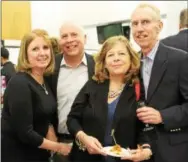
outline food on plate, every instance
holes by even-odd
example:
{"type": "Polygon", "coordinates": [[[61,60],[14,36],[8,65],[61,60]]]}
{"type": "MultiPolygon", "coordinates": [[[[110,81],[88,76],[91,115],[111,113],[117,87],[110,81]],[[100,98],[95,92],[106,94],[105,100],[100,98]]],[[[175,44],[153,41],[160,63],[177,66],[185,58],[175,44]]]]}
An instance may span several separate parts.
{"type": "Polygon", "coordinates": [[[110,151],[114,153],[119,155],[121,153],[122,149],[120,145],[117,144],[113,146],[110,151]]]}

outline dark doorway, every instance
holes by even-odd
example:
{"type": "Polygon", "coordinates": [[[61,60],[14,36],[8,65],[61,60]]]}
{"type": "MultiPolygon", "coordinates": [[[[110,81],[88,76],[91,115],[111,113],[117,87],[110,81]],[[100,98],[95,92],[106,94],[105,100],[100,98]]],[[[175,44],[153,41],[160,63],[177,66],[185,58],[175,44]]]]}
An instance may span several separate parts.
{"type": "Polygon", "coordinates": [[[130,26],[123,26],[122,29],[123,27],[123,32],[125,37],[129,40],[130,40],[130,26]]]}

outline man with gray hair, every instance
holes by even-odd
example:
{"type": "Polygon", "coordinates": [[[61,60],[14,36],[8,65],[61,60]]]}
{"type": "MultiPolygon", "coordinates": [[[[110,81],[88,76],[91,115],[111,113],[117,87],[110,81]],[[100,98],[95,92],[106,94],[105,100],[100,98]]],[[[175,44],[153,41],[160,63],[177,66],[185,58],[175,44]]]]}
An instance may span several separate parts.
{"type": "MultiPolygon", "coordinates": [[[[47,78],[52,90],[57,102],[58,107],[57,110],[57,126],[56,130],[58,135],[59,142],[67,143],[67,146],[74,141],[75,137],[71,136],[66,126],[67,116],[69,113],[73,102],[76,96],[85,83],[93,76],[94,72],[94,61],[93,56],[86,54],[84,50],[84,46],[86,42],[86,36],[82,27],[74,22],[67,21],[60,27],[60,34],[59,43],[61,50],[62,48],[63,53],[55,55],[55,61],[56,65],[54,74],[47,78]]],[[[55,156],[54,161],[57,162],[69,162],[69,158],[65,156],[55,156]]]]}
{"type": "Polygon", "coordinates": [[[179,28],[180,30],[178,34],[170,36],[162,40],[162,44],[163,43],[166,45],[176,48],[181,49],[188,52],[188,8],[184,9],[183,9],[180,14],[180,19],[179,28]]]}
{"type": "Polygon", "coordinates": [[[159,41],[159,34],[163,26],[160,15],[160,10],[153,5],[145,3],[138,6],[133,12],[131,18],[131,25],[133,37],[137,44],[140,46],[142,55],[141,60],[141,78],[144,84],[143,85],[145,92],[145,105],[137,109],[137,118],[146,124],[143,130],[148,136],[151,142],[153,157],[155,162],[188,162],[188,69],[188,55],[185,51],[170,47],[165,45],[159,41]]]}

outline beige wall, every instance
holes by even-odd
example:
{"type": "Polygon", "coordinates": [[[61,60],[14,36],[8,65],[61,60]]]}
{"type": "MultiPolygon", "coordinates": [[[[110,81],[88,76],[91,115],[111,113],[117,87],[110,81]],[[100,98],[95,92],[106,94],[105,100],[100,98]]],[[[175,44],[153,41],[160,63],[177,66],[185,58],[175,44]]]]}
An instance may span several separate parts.
{"type": "Polygon", "coordinates": [[[21,1],[2,1],[2,39],[8,40],[6,39],[15,40],[20,40],[23,36],[26,33],[30,31],[31,31],[31,11],[30,2],[26,1],[25,2],[21,1]]]}

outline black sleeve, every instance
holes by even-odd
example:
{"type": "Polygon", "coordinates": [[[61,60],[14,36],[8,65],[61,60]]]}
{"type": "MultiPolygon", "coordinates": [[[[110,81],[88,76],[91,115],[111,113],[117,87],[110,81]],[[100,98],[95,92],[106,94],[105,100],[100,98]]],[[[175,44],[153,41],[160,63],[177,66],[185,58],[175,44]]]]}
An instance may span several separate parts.
{"type": "Polygon", "coordinates": [[[10,83],[8,87],[7,88],[7,96],[8,104],[10,112],[10,122],[11,126],[19,139],[24,143],[26,143],[35,146],[39,146],[41,145],[43,141],[43,137],[33,130],[33,107],[31,89],[29,88],[28,81],[24,78],[19,77],[15,77],[10,83]]]}
{"type": "Polygon", "coordinates": [[[188,54],[185,54],[180,63],[179,74],[179,90],[181,97],[182,104],[180,105],[175,105],[166,109],[160,111],[161,114],[163,119],[165,129],[168,130],[176,128],[187,127],[188,125],[188,54]]]}
{"type": "Polygon", "coordinates": [[[82,130],[82,124],[81,126],[82,117],[83,117],[82,115],[86,106],[87,104],[88,106],[89,100],[89,95],[87,91],[89,83],[89,80],[83,87],[78,94],[74,101],[67,119],[67,126],[70,133],[75,136],[76,135],[78,131],[82,130]]]}

